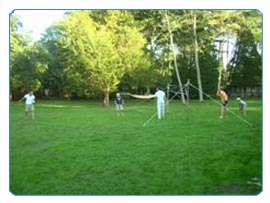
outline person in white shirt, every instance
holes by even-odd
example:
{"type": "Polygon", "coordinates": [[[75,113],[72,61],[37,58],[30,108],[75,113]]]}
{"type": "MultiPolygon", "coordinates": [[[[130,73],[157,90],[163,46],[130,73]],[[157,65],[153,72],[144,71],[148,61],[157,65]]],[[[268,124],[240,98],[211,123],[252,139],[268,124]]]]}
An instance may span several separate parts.
{"type": "Polygon", "coordinates": [[[30,111],[31,111],[31,115],[33,120],[35,119],[34,106],[35,101],[35,97],[32,91],[28,93],[29,94],[24,95],[22,99],[19,101],[21,101],[25,100],[25,115],[28,116],[29,112],[30,111]]]}
{"type": "Polygon", "coordinates": [[[157,90],[155,94],[154,95],[157,99],[157,111],[158,119],[164,118],[165,116],[165,103],[166,97],[165,92],[161,90],[158,87],[157,90]]]}
{"type": "Polygon", "coordinates": [[[157,111],[158,119],[161,119],[165,117],[165,104],[166,96],[164,91],[163,91],[159,88],[157,88],[155,93],[153,96],[152,94],[148,95],[142,95],[128,94],[131,96],[135,98],[142,99],[147,99],[156,98],[157,100],[157,111]]]}
{"type": "Polygon", "coordinates": [[[239,97],[237,97],[237,101],[239,102],[239,108],[240,114],[243,114],[241,115],[246,116],[246,113],[247,103],[244,101],[239,97]]]}

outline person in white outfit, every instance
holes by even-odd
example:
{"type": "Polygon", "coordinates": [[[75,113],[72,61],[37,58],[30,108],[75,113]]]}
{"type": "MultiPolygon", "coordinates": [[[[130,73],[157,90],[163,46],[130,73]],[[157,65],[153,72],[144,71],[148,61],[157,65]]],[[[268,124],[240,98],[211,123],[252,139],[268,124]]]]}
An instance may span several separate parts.
{"type": "Polygon", "coordinates": [[[244,101],[239,97],[237,97],[237,101],[239,102],[239,108],[240,114],[243,114],[241,115],[246,116],[246,113],[247,103],[244,101]]]}
{"type": "Polygon", "coordinates": [[[157,111],[158,119],[164,118],[165,116],[165,103],[166,97],[165,92],[161,90],[158,87],[157,90],[155,94],[154,95],[157,99],[157,111]]]}
{"type": "Polygon", "coordinates": [[[25,115],[28,116],[29,111],[31,111],[31,115],[33,120],[35,119],[34,109],[35,97],[32,91],[22,97],[20,101],[26,100],[25,101],[25,115]]]}

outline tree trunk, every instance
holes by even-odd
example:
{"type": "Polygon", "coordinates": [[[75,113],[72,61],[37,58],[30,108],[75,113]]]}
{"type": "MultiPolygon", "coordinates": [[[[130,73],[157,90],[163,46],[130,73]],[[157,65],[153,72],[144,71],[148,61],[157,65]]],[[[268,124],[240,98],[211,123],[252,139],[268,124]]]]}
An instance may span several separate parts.
{"type": "Polygon", "coordinates": [[[109,92],[110,92],[109,88],[107,88],[104,93],[103,104],[106,108],[107,107],[109,106],[109,92]]]}
{"type": "Polygon", "coordinates": [[[223,67],[223,50],[224,42],[221,40],[219,43],[219,62],[218,73],[219,71],[218,82],[217,89],[220,89],[222,80],[222,73],[224,68],[223,67]]]}
{"type": "Polygon", "coordinates": [[[177,78],[179,85],[179,87],[181,95],[182,102],[185,103],[185,98],[183,90],[183,86],[181,80],[180,75],[177,64],[177,57],[176,57],[177,55],[173,39],[173,35],[171,30],[170,25],[169,19],[166,12],[165,13],[165,18],[167,23],[167,27],[170,37],[170,43],[172,48],[174,61],[175,70],[177,78]]]}
{"type": "Polygon", "coordinates": [[[196,23],[196,14],[193,13],[193,27],[194,43],[195,58],[195,62],[197,75],[198,88],[200,89],[199,94],[199,101],[202,102],[203,100],[203,91],[202,87],[201,76],[199,64],[198,53],[198,44],[197,40],[196,23]]]}

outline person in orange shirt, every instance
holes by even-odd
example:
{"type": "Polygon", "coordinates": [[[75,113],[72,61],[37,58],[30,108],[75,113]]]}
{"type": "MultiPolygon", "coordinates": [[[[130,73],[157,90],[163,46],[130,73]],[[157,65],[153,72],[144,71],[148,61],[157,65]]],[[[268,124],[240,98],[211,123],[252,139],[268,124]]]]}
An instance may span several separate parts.
{"type": "Polygon", "coordinates": [[[219,87],[218,94],[220,96],[221,102],[221,113],[220,117],[221,119],[225,117],[227,113],[227,112],[228,96],[225,91],[220,88],[219,87]]]}

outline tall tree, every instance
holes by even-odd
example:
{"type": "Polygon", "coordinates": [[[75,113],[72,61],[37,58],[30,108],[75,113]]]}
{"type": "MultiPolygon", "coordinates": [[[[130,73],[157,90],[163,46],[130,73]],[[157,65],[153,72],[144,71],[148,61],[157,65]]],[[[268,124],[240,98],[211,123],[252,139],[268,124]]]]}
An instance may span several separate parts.
{"type": "Polygon", "coordinates": [[[194,49],[195,59],[195,63],[197,75],[197,79],[199,90],[200,88],[199,95],[199,100],[202,101],[203,101],[203,91],[201,77],[201,73],[199,63],[198,52],[198,48],[197,31],[197,17],[196,12],[192,11],[193,23],[193,35],[194,49]]]}
{"type": "Polygon", "coordinates": [[[30,36],[26,34],[22,31],[23,25],[16,16],[11,15],[10,38],[10,88],[11,92],[19,92],[33,90],[38,90],[41,86],[41,77],[47,67],[47,52],[44,48],[40,43],[33,43],[30,36]]]}
{"type": "Polygon", "coordinates": [[[213,39],[217,45],[218,49],[219,62],[218,71],[219,73],[217,87],[218,88],[223,85],[226,86],[227,83],[226,78],[226,71],[224,62],[226,58],[223,56],[231,50],[226,50],[226,45],[230,42],[226,39],[230,38],[237,39],[237,35],[238,31],[242,28],[241,24],[245,21],[243,14],[246,11],[230,10],[222,11],[216,10],[218,11],[211,11],[212,15],[211,20],[209,26],[210,27],[213,39]]]}
{"type": "MultiPolygon", "coordinates": [[[[134,15],[136,20],[143,28],[142,32],[147,40],[146,53],[150,58],[152,66],[151,69],[151,74],[148,73],[149,76],[151,76],[151,80],[147,80],[147,82],[151,81],[152,86],[158,85],[159,86],[166,87],[168,83],[172,83],[173,81],[172,75],[173,76],[177,75],[176,74],[174,66],[174,59],[172,49],[170,45],[170,39],[163,12],[166,11],[154,10],[137,10],[132,12],[134,15]]],[[[171,14],[172,11],[167,11],[171,14]]]]}
{"type": "Polygon", "coordinates": [[[237,40],[236,44],[235,53],[228,66],[227,70],[229,77],[229,83],[231,87],[242,89],[245,95],[247,88],[257,87],[261,87],[262,83],[262,58],[261,54],[262,34],[262,15],[257,11],[246,11],[242,13],[242,19],[239,23],[241,27],[237,34],[237,40]]]}
{"type": "Polygon", "coordinates": [[[61,47],[65,50],[66,58],[66,66],[64,70],[68,81],[71,86],[66,88],[67,92],[75,91],[83,93],[85,89],[87,89],[105,94],[103,99],[105,105],[109,105],[109,96],[110,92],[115,91],[119,84],[125,73],[135,70],[139,66],[145,65],[143,63],[144,55],[143,48],[145,44],[145,40],[138,29],[134,25],[134,20],[132,15],[127,11],[118,11],[105,11],[101,12],[91,11],[76,11],[69,13],[63,22],[61,22],[63,29],[63,40],[59,42],[61,47]]]}
{"type": "Polygon", "coordinates": [[[17,57],[18,59],[19,55],[23,53],[25,45],[26,45],[23,39],[23,37],[19,32],[22,28],[22,24],[17,16],[13,15],[10,15],[10,74],[10,89],[11,93],[20,88],[21,87],[21,83],[20,82],[17,78],[16,72],[14,72],[15,63],[17,62],[17,57]]]}
{"type": "Polygon", "coordinates": [[[177,78],[180,92],[181,96],[182,102],[185,103],[185,98],[184,94],[183,87],[180,75],[178,68],[177,57],[177,50],[174,41],[173,34],[171,26],[171,24],[167,11],[164,11],[163,13],[166,23],[166,24],[168,31],[170,40],[170,44],[172,49],[173,55],[174,65],[177,78]]]}
{"type": "Polygon", "coordinates": [[[68,79],[66,70],[68,66],[69,56],[69,51],[63,46],[62,46],[65,42],[64,32],[64,28],[60,22],[56,23],[47,28],[45,32],[42,37],[41,42],[48,52],[49,53],[48,68],[43,75],[43,88],[47,90],[50,95],[56,97],[71,96],[65,93],[67,93],[65,88],[71,86],[68,79]]]}

